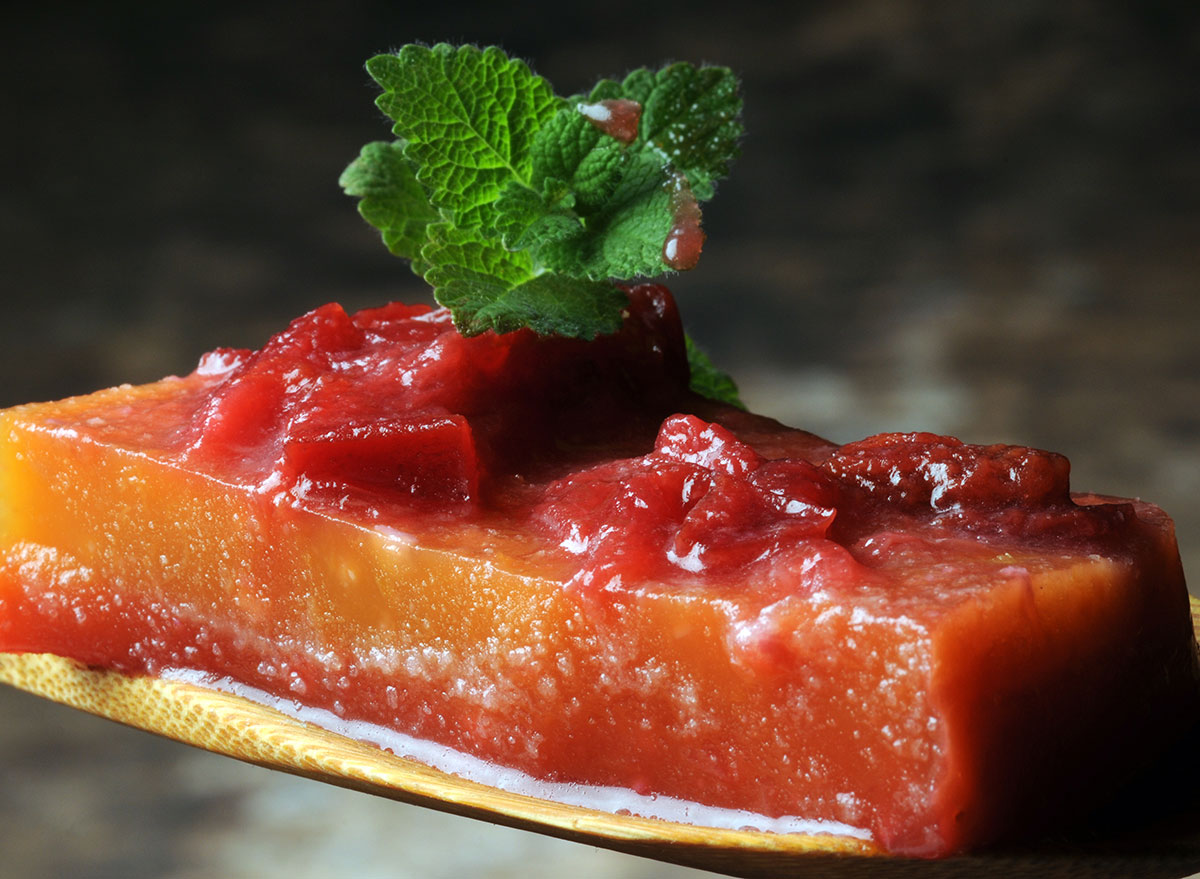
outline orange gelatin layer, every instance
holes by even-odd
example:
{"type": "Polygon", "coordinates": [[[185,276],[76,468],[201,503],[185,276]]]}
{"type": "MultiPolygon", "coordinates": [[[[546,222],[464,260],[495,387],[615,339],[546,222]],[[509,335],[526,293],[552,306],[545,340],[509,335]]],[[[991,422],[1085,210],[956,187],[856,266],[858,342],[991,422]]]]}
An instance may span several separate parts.
{"type": "Polygon", "coordinates": [[[1186,596],[1170,521],[1152,506],[1065,495],[1065,462],[1030,450],[966,447],[940,437],[886,437],[842,447],[686,395],[648,405],[651,425],[673,410],[701,412],[587,444],[562,443],[536,460],[470,405],[425,404],[386,424],[355,409],[337,425],[279,433],[255,407],[238,403],[237,370],[258,395],[284,371],[251,373],[238,352],[189,376],[0,414],[0,652],[51,652],[139,674],[189,668],[441,744],[544,780],[615,786],[768,816],[795,816],[863,828],[890,851],[934,857],[982,844],[1042,821],[1133,768],[1196,714],[1197,670],[1186,596]],[[267,440],[251,447],[229,413],[240,406],[267,440]],[[388,474],[378,486],[364,456],[388,474]],[[228,428],[223,446],[204,439],[228,428]]]}

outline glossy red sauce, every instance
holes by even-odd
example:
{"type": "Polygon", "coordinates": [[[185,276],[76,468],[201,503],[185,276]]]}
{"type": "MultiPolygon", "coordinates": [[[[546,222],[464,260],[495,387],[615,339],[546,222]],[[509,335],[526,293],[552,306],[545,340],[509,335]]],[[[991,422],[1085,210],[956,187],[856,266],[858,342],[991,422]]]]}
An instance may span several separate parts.
{"type": "Polygon", "coordinates": [[[675,173],[669,185],[670,207],[672,215],[672,224],[663,246],[663,262],[671,268],[678,271],[690,270],[698,263],[706,236],[701,227],[701,212],[697,201],[684,174],[675,173]]]}
{"type": "Polygon", "coordinates": [[[926,535],[1044,543],[1062,536],[1101,540],[1132,512],[1125,505],[1078,506],[1069,495],[1069,463],[1060,455],[1014,446],[976,446],[932,434],[886,434],[838,447],[691,394],[678,314],[668,292],[658,285],[632,287],[625,326],[618,334],[591,342],[538,337],[529,332],[459,336],[445,311],[396,304],[351,315],[330,304],[301,317],[258,352],[222,351],[206,356],[201,369],[223,374],[197,411],[183,457],[223,476],[316,503],[404,520],[406,509],[459,521],[501,516],[540,536],[549,553],[571,557],[575,586],[601,588],[613,581],[750,578],[784,590],[819,548],[874,567],[886,553],[877,534],[916,528],[926,535]],[[794,449],[778,447],[790,433],[794,449]]]}
{"type": "Polygon", "coordinates": [[[637,101],[626,99],[607,99],[596,103],[578,105],[578,110],[597,129],[622,143],[629,144],[637,138],[642,110],[642,105],[637,101]]]}
{"type": "Polygon", "coordinates": [[[650,444],[662,418],[691,401],[682,334],[674,304],[664,289],[650,286],[633,289],[624,328],[617,334],[590,342],[539,337],[529,331],[462,337],[454,328],[447,311],[395,304],[350,315],[333,303],[300,317],[258,351],[218,351],[203,358],[200,371],[220,374],[193,420],[191,437],[182,455],[188,462],[240,481],[290,489],[300,478],[335,493],[365,488],[381,502],[420,498],[446,506],[478,510],[497,502],[491,496],[510,476],[534,477],[590,455],[641,450],[650,444]]]}

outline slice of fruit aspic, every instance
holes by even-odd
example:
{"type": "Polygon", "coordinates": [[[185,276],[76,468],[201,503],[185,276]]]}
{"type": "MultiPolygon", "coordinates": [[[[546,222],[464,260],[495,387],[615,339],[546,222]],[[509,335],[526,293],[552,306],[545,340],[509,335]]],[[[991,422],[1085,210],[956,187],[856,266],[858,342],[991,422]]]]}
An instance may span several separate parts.
{"type": "Polygon", "coordinates": [[[891,852],[939,857],[1028,829],[1091,799],[1142,763],[1196,716],[1198,671],[1184,584],[1170,520],[1148,504],[1069,495],[1065,458],[1025,448],[972,446],[925,434],[887,435],[841,446],[690,394],[682,333],[668,293],[650,286],[633,289],[623,331],[592,342],[539,338],[527,332],[462,338],[443,312],[396,305],[351,316],[330,305],[299,319],[259,351],[214,351],[191,376],[9,410],[0,417],[0,652],[49,652],[137,674],[193,673],[442,745],[542,780],[624,788],[635,811],[668,797],[770,818],[798,818],[831,832],[868,835],[891,852]]]}

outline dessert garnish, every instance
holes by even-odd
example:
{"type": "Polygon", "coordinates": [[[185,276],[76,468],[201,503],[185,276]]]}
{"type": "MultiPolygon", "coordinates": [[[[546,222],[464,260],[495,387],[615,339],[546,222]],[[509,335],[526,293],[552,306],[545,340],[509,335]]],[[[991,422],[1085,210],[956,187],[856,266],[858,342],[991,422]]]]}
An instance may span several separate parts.
{"type": "MultiPolygon", "coordinates": [[[[739,149],[741,102],[736,76],[727,68],[675,63],[656,71],[638,69],[619,81],[603,79],[586,94],[562,99],[522,61],[508,58],[499,48],[412,45],[371,59],[366,68],[383,90],[376,103],[392,121],[396,141],[369,143],[341,177],[346,192],[360,198],[360,214],[379,230],[391,253],[407,258],[464,335],[529,328],[538,333],[587,339],[619,329],[627,298],[612,281],[651,277],[696,266],[703,243],[700,203],[709,199],[739,149]]],[[[737,390],[693,343],[687,346],[699,392],[732,402],[737,390]]]]}

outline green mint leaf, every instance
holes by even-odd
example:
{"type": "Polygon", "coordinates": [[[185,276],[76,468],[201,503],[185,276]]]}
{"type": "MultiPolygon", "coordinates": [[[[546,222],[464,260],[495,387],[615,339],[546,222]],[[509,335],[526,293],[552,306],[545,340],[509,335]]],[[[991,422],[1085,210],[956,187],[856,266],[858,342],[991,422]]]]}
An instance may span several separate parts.
{"type": "Polygon", "coordinates": [[[571,102],[558,111],[537,134],[532,145],[531,185],[535,190],[543,191],[547,180],[554,180],[576,195],[583,217],[603,207],[616,187],[627,151],[625,146],[602,132],[577,109],[579,102],[571,102]]]}
{"type": "Polygon", "coordinates": [[[497,48],[453,47],[442,43],[431,48],[409,44],[394,55],[378,55],[367,63],[368,71],[384,90],[376,104],[394,121],[393,132],[406,141],[405,154],[417,166],[417,178],[428,191],[431,203],[459,227],[492,227],[495,201],[506,184],[515,181],[527,184],[531,165],[530,149],[534,135],[562,105],[543,78],[534,75],[522,61],[510,59],[497,48]]]}
{"type": "Polygon", "coordinates": [[[588,281],[543,273],[511,288],[477,275],[451,279],[440,288],[446,304],[455,315],[455,324],[465,336],[489,330],[501,333],[527,328],[544,335],[554,334],[585,339],[616,332],[622,324],[622,308],[629,303],[626,294],[611,283],[588,281]]]}
{"type": "Polygon", "coordinates": [[[358,209],[362,217],[380,232],[389,251],[397,256],[417,261],[427,236],[426,231],[428,224],[438,219],[438,213],[429,202],[424,190],[417,180],[414,165],[403,156],[403,142],[374,142],[364,146],[359,157],[346,168],[338,181],[346,193],[360,198],[358,209]]]}
{"type": "Polygon", "coordinates": [[[685,175],[698,199],[705,200],[712,197],[712,182],[727,175],[729,162],[738,156],[737,143],[744,129],[740,119],[742,106],[736,77],[728,68],[700,67],[678,62],[653,73],[642,69],[629,74],[623,84],[623,96],[640,102],[643,106],[638,142],[651,145],[665,156],[675,170],[685,175]]]}
{"type": "MultiPolygon", "coordinates": [[[[675,64],[658,71],[637,70],[622,81],[602,80],[587,94],[564,100],[522,62],[495,48],[407,45],[394,54],[372,57],[366,68],[383,90],[376,103],[392,121],[396,142],[369,144],[340,179],[347,192],[360,198],[359,210],[395,254],[412,260],[413,269],[433,286],[436,300],[451,309],[456,324],[465,334],[529,327],[540,333],[588,338],[618,330],[627,298],[611,281],[653,275],[694,264],[703,242],[697,201],[707,198],[737,152],[741,106],[734,77],[725,69],[675,64]]],[[[702,364],[693,368],[697,376],[722,375],[702,364]]]]}
{"type": "Polygon", "coordinates": [[[608,277],[625,278],[657,275],[669,269],[663,260],[663,245],[672,223],[668,192],[664,185],[661,162],[650,154],[626,152],[620,167],[620,174],[604,207],[588,216],[570,237],[540,241],[530,248],[535,260],[550,271],[596,279],[608,277]]]}
{"type": "Polygon", "coordinates": [[[728,69],[675,64],[656,72],[637,70],[620,84],[604,80],[587,95],[573,98],[538,130],[532,145],[532,163],[528,183],[510,183],[496,206],[502,217],[498,224],[506,247],[528,249],[537,265],[551,272],[593,279],[651,276],[670,270],[662,248],[677,219],[669,191],[678,175],[683,175],[692,197],[700,201],[713,195],[713,182],[727,173],[729,161],[737,154],[737,140],[742,132],[736,79],[728,69]],[[641,119],[634,142],[626,144],[607,134],[579,108],[621,98],[642,103],[641,119]],[[575,197],[569,203],[558,190],[562,186],[575,197]]]}
{"type": "Polygon", "coordinates": [[[430,267],[424,276],[433,286],[439,303],[449,308],[460,332],[469,336],[491,330],[502,333],[527,327],[544,336],[553,334],[586,339],[619,330],[628,295],[609,282],[596,282],[534,272],[529,254],[506,250],[499,242],[475,229],[460,229],[444,222],[429,226],[429,239],[420,256],[430,267]]]}
{"type": "Polygon", "coordinates": [[[527,250],[542,243],[578,235],[580,221],[572,210],[575,200],[574,195],[557,180],[547,180],[542,194],[518,184],[509,185],[497,200],[496,207],[498,215],[495,227],[505,247],[512,250],[527,250]]]}
{"type": "Polygon", "coordinates": [[[511,287],[524,282],[535,274],[528,254],[506,250],[498,241],[485,235],[478,229],[461,229],[446,221],[428,226],[428,240],[421,252],[421,258],[427,266],[424,276],[436,291],[451,280],[471,275],[486,278],[498,284],[511,287]]]}
{"type": "Polygon", "coordinates": [[[687,357],[691,373],[690,382],[690,389],[707,398],[745,409],[745,405],[740,399],[736,383],[728,374],[716,368],[706,354],[694,344],[690,336],[685,336],[687,357]]]}

